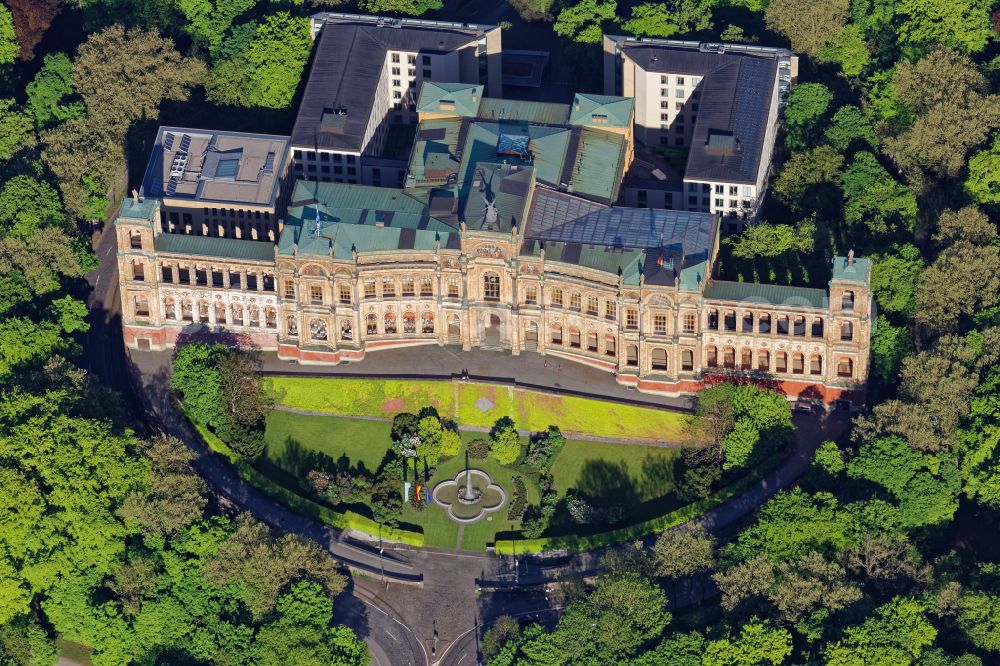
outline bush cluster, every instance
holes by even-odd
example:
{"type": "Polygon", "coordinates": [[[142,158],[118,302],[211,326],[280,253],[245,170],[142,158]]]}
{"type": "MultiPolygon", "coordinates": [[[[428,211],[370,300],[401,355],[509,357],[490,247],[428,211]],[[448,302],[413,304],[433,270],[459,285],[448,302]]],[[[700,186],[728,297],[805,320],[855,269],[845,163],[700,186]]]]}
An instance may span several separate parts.
{"type": "Polygon", "coordinates": [[[507,517],[508,521],[520,520],[523,516],[527,507],[527,495],[525,482],[521,476],[512,476],[513,492],[512,498],[508,510],[507,517]]]}

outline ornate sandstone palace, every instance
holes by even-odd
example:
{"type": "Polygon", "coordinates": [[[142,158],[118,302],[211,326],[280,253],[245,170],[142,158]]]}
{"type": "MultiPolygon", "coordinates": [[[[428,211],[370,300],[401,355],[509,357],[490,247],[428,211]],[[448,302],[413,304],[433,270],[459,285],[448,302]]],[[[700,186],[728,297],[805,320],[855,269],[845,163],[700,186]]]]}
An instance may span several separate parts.
{"type": "MultiPolygon", "coordinates": [[[[664,395],[693,392],[713,375],[741,375],[778,382],[790,397],[859,402],[869,366],[869,343],[873,314],[868,260],[834,256],[829,290],[713,280],[720,230],[718,213],[616,207],[622,180],[633,158],[633,98],[578,94],[567,105],[505,100],[485,96],[483,83],[423,82],[413,105],[417,118],[402,188],[377,187],[334,177],[365,157],[313,150],[306,164],[330,167],[326,181],[302,172],[287,137],[161,127],[140,191],[123,203],[117,223],[124,334],[127,345],[141,349],[170,348],[184,332],[220,331],[299,363],[355,361],[383,348],[446,345],[544,354],[606,370],[620,383],[664,395]]],[[[335,136],[352,110],[332,104],[314,131],[335,136]]],[[[705,148],[728,156],[740,142],[722,138],[705,148]]],[[[401,59],[385,52],[386,67],[401,59]]]]}

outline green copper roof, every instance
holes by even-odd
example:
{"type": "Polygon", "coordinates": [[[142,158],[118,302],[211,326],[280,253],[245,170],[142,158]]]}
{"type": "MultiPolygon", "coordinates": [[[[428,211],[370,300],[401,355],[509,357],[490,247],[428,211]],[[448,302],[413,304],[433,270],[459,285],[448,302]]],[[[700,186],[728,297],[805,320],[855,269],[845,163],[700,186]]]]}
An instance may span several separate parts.
{"type": "Polygon", "coordinates": [[[338,260],[351,260],[352,248],[360,252],[403,250],[433,250],[439,240],[443,247],[455,247],[458,242],[458,234],[454,228],[431,216],[425,203],[408,195],[403,190],[347,184],[298,181],[278,243],[278,255],[290,256],[297,250],[300,255],[331,256],[338,260]]]}
{"type": "Polygon", "coordinates": [[[824,309],[828,307],[828,295],[826,290],[776,285],[721,281],[716,280],[708,283],[703,294],[705,299],[741,302],[749,304],[756,304],[824,309]]]}
{"type": "Polygon", "coordinates": [[[159,199],[153,198],[146,198],[139,201],[138,204],[134,204],[132,197],[128,196],[123,200],[119,212],[119,217],[126,218],[132,220],[151,220],[155,207],[159,203],[159,199]]]}
{"type": "Polygon", "coordinates": [[[871,260],[863,258],[853,258],[853,265],[849,265],[848,257],[836,256],[833,260],[833,272],[832,279],[836,280],[856,282],[867,284],[869,280],[871,265],[871,260]]]}
{"type": "Polygon", "coordinates": [[[623,135],[589,128],[582,128],[572,174],[573,191],[613,202],[617,199],[625,156],[626,144],[623,135]]]}
{"type": "Polygon", "coordinates": [[[634,100],[630,98],[582,93],[577,93],[570,108],[569,123],[575,125],[579,125],[614,128],[625,128],[631,124],[634,105],[634,100]]]}
{"type": "Polygon", "coordinates": [[[423,113],[438,113],[466,117],[476,117],[482,98],[483,86],[476,84],[432,82],[423,82],[417,103],[417,111],[423,113]]]}
{"type": "Polygon", "coordinates": [[[569,106],[565,104],[530,101],[486,98],[483,99],[478,111],[477,117],[483,120],[503,120],[547,124],[566,124],[569,116],[569,106]]]}
{"type": "Polygon", "coordinates": [[[701,262],[682,268],[680,272],[680,290],[688,292],[696,292],[700,290],[701,284],[705,282],[707,262],[701,262]]]}
{"type": "Polygon", "coordinates": [[[182,254],[252,261],[273,262],[274,258],[274,244],[269,242],[165,233],[156,235],[154,246],[158,253],[182,254]]]}

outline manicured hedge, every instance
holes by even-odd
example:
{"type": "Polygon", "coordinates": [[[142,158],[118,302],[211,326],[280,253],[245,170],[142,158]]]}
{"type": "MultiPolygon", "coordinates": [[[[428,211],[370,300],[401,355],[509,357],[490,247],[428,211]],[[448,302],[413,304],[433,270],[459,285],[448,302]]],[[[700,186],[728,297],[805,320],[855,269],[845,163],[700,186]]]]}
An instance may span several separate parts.
{"type": "MultiPolygon", "coordinates": [[[[350,529],[374,536],[379,534],[379,525],[371,519],[352,511],[338,512],[317,503],[294,492],[272,480],[237,455],[220,439],[204,425],[190,421],[205,444],[212,451],[221,455],[229,461],[243,479],[267,495],[302,514],[340,529],[350,529]]],[[[422,547],[424,540],[423,534],[386,527],[382,527],[382,539],[422,547]]]]}

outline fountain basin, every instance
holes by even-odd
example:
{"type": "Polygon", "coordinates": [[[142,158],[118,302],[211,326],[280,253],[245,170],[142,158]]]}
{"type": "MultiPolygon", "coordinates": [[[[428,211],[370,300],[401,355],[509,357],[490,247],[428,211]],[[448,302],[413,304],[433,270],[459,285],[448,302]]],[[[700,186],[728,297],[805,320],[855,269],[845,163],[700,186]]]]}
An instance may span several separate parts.
{"type": "Polygon", "coordinates": [[[481,469],[467,469],[458,473],[455,478],[438,483],[432,491],[431,496],[434,503],[445,509],[452,520],[461,523],[475,523],[486,515],[502,508],[507,502],[506,492],[498,485],[494,484],[490,476],[481,469]]]}

